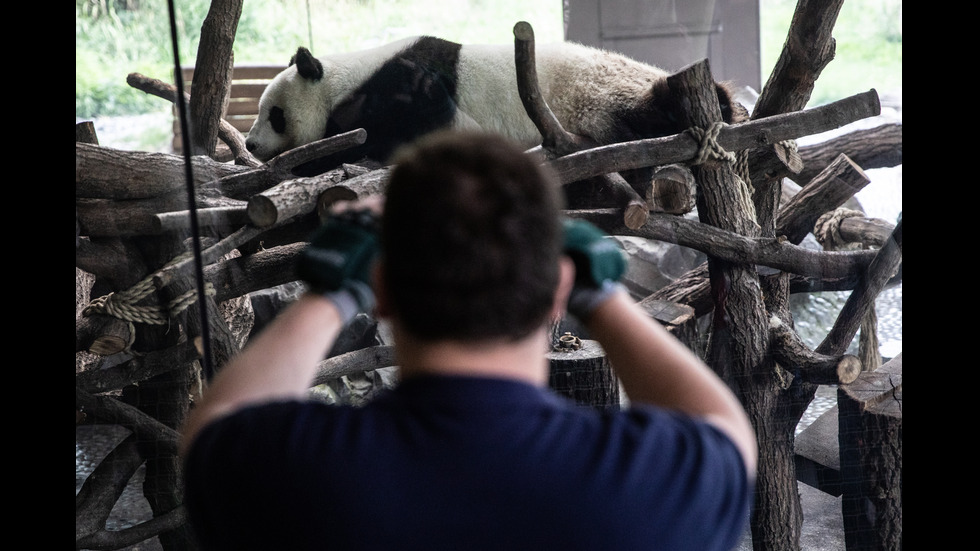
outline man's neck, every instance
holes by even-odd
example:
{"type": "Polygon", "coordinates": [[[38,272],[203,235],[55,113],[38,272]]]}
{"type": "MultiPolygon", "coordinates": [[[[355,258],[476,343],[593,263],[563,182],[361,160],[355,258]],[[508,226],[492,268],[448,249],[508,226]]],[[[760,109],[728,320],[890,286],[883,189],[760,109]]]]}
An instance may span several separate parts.
{"type": "Polygon", "coordinates": [[[402,378],[425,374],[475,376],[515,379],[539,386],[546,386],[548,378],[548,364],[546,356],[547,338],[546,333],[543,329],[520,341],[498,340],[475,343],[455,341],[421,341],[396,331],[396,358],[402,378]]]}

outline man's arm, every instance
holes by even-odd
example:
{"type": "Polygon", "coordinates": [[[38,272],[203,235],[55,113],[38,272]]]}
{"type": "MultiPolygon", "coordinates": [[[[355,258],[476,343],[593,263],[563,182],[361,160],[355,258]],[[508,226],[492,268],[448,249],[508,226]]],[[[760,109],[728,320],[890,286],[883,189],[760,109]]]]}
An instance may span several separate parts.
{"type": "Polygon", "coordinates": [[[215,419],[249,405],[272,400],[305,397],[313,380],[318,362],[324,358],[343,326],[341,314],[334,302],[317,293],[306,293],[288,306],[218,372],[201,399],[189,413],[181,431],[180,455],[184,457],[191,443],[202,428],[215,419]]]}
{"type": "Polygon", "coordinates": [[[750,479],[755,477],[757,457],[757,444],[754,431],[745,412],[737,398],[722,380],[691,351],[641,309],[623,289],[613,293],[592,311],[585,323],[589,333],[601,344],[631,401],[648,403],[703,418],[730,437],[742,454],[750,479]]]}
{"type": "Polygon", "coordinates": [[[179,450],[184,457],[190,444],[204,426],[222,416],[249,405],[275,400],[306,397],[314,377],[317,364],[325,357],[343,327],[359,312],[372,310],[375,300],[370,284],[370,271],[377,251],[376,216],[382,206],[379,199],[357,203],[341,203],[334,206],[331,217],[312,234],[309,243],[297,258],[296,273],[311,290],[289,305],[255,338],[249,341],[244,349],[224,366],[209,385],[202,400],[191,410],[184,425],[179,450]]]}

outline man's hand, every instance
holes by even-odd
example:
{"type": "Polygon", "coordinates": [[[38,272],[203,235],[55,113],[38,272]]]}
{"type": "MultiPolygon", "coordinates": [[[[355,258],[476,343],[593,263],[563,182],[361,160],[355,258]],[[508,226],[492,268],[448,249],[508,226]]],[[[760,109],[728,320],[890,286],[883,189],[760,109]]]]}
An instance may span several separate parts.
{"type": "Polygon", "coordinates": [[[588,222],[574,219],[564,219],[563,223],[565,242],[564,246],[565,254],[573,260],[576,272],[575,283],[568,302],[568,311],[582,321],[587,321],[595,309],[621,287],[618,282],[625,272],[627,264],[626,257],[619,243],[588,222]]]}
{"type": "Polygon", "coordinates": [[[324,294],[335,303],[345,323],[361,312],[369,312],[374,306],[374,294],[370,286],[371,268],[379,249],[377,210],[368,206],[360,206],[353,204],[344,209],[338,209],[310,236],[309,244],[299,255],[296,268],[298,277],[306,283],[312,292],[324,294]]]}

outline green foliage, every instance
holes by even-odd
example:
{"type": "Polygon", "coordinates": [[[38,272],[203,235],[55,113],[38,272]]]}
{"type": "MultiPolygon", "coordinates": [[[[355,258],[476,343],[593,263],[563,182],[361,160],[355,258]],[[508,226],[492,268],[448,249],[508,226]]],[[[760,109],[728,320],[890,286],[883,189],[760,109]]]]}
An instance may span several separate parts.
{"type": "MultiPolygon", "coordinates": [[[[134,10],[122,9],[126,2],[76,0],[76,117],[84,117],[139,114],[169,109],[169,105],[159,98],[150,97],[126,84],[126,76],[133,72],[173,82],[173,54],[167,9],[165,0],[149,0],[139,3],[139,8],[134,10]]],[[[206,0],[179,3],[178,13],[183,12],[187,15],[178,21],[178,27],[195,29],[196,34],[180,41],[178,49],[189,50],[196,41],[208,4],[206,0]]]]}
{"type": "MultiPolygon", "coordinates": [[[[833,33],[836,44],[835,57],[823,71],[816,82],[809,106],[820,105],[875,88],[879,92],[902,89],[902,0],[848,0],[843,3],[833,33]]],[[[793,0],[761,0],[761,23],[762,67],[765,80],[775,65],[785,42],[797,1],[793,0]]]]}

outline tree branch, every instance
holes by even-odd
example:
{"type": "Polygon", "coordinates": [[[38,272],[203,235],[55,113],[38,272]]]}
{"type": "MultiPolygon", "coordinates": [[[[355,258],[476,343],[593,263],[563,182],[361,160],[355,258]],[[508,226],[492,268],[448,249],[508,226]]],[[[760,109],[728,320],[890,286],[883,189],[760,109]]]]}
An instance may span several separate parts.
{"type": "Polygon", "coordinates": [[[779,365],[791,370],[795,376],[800,376],[806,383],[839,385],[850,383],[857,379],[862,370],[862,363],[857,357],[849,354],[839,355],[826,355],[811,351],[794,330],[773,315],[770,319],[770,349],[779,365]]]}
{"type": "Polygon", "coordinates": [[[121,425],[132,431],[140,441],[149,442],[155,442],[162,453],[177,454],[178,432],[153,418],[136,408],[109,396],[95,395],[76,387],[76,408],[105,422],[121,425]]]}
{"type": "MultiPolygon", "coordinates": [[[[591,141],[565,131],[545,101],[539,89],[535,64],[533,30],[527,22],[519,22],[514,26],[515,44],[515,59],[518,89],[522,102],[529,117],[541,133],[543,138],[542,146],[554,155],[561,156],[588,148],[592,145],[591,141]]],[[[633,229],[640,228],[649,215],[649,208],[638,192],[615,171],[606,171],[589,176],[596,178],[610,190],[617,204],[622,207],[625,226],[633,229]]]]}
{"type": "Polygon", "coordinates": [[[610,234],[633,236],[673,243],[698,250],[717,258],[732,262],[765,266],[800,275],[824,279],[844,278],[854,272],[867,269],[876,255],[876,251],[868,250],[846,251],[816,251],[776,238],[748,237],[706,224],[671,215],[652,213],[646,224],[638,230],[631,230],[619,224],[615,213],[609,209],[583,210],[565,211],[569,217],[588,220],[610,234]]]}
{"type": "MultiPolygon", "coordinates": [[[[246,149],[244,136],[232,125],[222,118],[219,120],[218,137],[227,144],[235,159],[235,163],[253,167],[261,166],[261,162],[246,149]]],[[[172,85],[159,80],[147,77],[138,73],[132,73],[127,76],[127,84],[142,91],[169,101],[176,104],[176,88],[172,85]]],[[[185,101],[190,103],[190,96],[185,91],[185,101]]]]}
{"type": "MultiPolygon", "coordinates": [[[[818,107],[731,125],[722,128],[717,137],[717,144],[726,151],[748,149],[835,129],[855,121],[881,114],[877,91],[872,90],[818,107]]],[[[563,184],[585,179],[603,173],[692,161],[700,146],[689,134],[683,133],[672,136],[639,140],[601,146],[582,152],[567,155],[548,162],[563,184]]]]}

